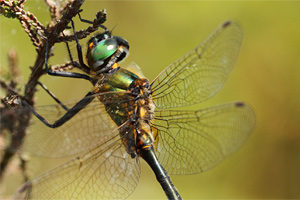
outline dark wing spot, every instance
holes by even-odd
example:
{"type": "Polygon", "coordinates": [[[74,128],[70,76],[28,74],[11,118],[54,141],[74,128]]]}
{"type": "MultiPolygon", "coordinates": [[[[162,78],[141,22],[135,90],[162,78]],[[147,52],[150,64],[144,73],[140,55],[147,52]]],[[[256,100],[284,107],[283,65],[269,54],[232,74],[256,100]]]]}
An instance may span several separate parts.
{"type": "Polygon", "coordinates": [[[231,21],[228,21],[223,24],[223,28],[225,28],[231,24],[231,21]]]}
{"type": "Polygon", "coordinates": [[[240,107],[242,107],[246,105],[242,102],[237,102],[236,101],[235,106],[240,107]]]}

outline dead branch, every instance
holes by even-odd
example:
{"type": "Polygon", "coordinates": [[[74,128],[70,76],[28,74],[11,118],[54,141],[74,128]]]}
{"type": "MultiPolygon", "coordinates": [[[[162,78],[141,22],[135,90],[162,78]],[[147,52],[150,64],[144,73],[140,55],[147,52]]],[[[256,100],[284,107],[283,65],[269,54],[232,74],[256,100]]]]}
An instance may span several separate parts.
{"type": "MultiPolygon", "coordinates": [[[[0,0],[0,14],[8,18],[18,19],[35,47],[38,55],[32,67],[30,67],[31,71],[30,77],[28,81],[25,85],[25,90],[23,95],[19,94],[17,87],[19,74],[18,71],[17,56],[12,52],[10,53],[9,60],[11,77],[9,81],[0,80],[0,87],[5,90],[7,97],[6,101],[11,104],[16,103],[18,98],[26,101],[29,105],[34,106],[33,98],[36,91],[36,87],[39,79],[46,72],[43,68],[45,61],[45,54],[46,50],[45,46],[47,37],[49,42],[48,47],[49,51],[55,43],[75,40],[75,38],[71,36],[62,36],[62,32],[68,27],[69,21],[80,12],[80,8],[84,2],[84,0],[73,0],[63,4],[60,3],[56,4],[51,0],[45,0],[46,4],[48,5],[52,21],[45,26],[39,22],[37,18],[30,12],[24,9],[25,0],[21,0],[18,2],[11,0],[6,1],[0,0]]],[[[0,131],[1,130],[7,129],[11,135],[11,141],[4,151],[0,164],[0,180],[7,165],[11,159],[21,147],[25,137],[25,133],[28,126],[31,115],[30,111],[18,113],[17,109],[8,109],[4,104],[0,107],[1,115],[0,131]]],[[[93,25],[84,30],[79,31],[78,34],[80,39],[85,37],[97,30],[97,29],[106,19],[106,15],[105,11],[97,13],[96,19],[94,21],[93,25]]],[[[69,62],[57,67],[57,70],[65,70],[78,65],[78,62],[72,63],[69,62]]],[[[2,103],[6,100],[3,98],[2,103]]]]}

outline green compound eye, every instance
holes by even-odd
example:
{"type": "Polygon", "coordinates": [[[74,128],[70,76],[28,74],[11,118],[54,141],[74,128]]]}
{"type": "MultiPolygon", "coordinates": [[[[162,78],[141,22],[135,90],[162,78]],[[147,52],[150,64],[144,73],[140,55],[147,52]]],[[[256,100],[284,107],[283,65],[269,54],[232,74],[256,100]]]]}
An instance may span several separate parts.
{"type": "Polygon", "coordinates": [[[104,40],[98,43],[96,47],[95,47],[93,52],[92,53],[92,58],[94,61],[103,60],[107,58],[113,54],[118,48],[118,44],[116,40],[111,38],[104,40]]]}

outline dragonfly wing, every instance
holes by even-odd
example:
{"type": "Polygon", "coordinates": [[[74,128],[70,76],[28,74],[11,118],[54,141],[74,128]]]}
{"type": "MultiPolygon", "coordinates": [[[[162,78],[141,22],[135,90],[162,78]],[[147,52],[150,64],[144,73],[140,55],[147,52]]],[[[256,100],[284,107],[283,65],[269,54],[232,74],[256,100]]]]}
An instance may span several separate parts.
{"type": "MultiPolygon", "coordinates": [[[[31,127],[28,135],[25,141],[25,151],[29,152],[34,155],[46,157],[61,157],[73,155],[83,152],[102,142],[110,140],[112,131],[118,128],[114,121],[110,117],[107,113],[104,105],[96,97],[92,102],[80,111],[69,120],[61,126],[56,128],[49,128],[34,116],[32,118],[34,122],[31,127]]],[[[48,120],[56,120],[66,113],[61,107],[55,105],[53,106],[37,107],[37,112],[48,120]]],[[[107,97],[107,102],[113,94],[100,94],[103,96],[107,97]]],[[[111,105],[119,102],[117,96],[115,96],[115,101],[110,101],[111,105]]]]}
{"type": "Polygon", "coordinates": [[[170,174],[191,174],[201,172],[211,168],[239,148],[246,139],[253,128],[255,123],[255,117],[251,108],[244,104],[240,103],[232,103],[196,111],[185,111],[163,110],[159,110],[155,112],[155,117],[154,126],[158,129],[159,135],[157,147],[156,149],[159,161],[170,174]]]}
{"type": "MultiPolygon", "coordinates": [[[[118,141],[115,141],[109,144],[101,145],[87,152],[83,155],[75,158],[45,173],[29,182],[25,183],[14,196],[14,199],[63,199],[124,199],[131,194],[137,185],[140,174],[140,167],[138,157],[132,158],[126,151],[119,138],[118,141]]],[[[115,131],[114,136],[118,138],[119,133],[115,131]]]]}
{"type": "Polygon", "coordinates": [[[155,103],[158,108],[168,108],[191,105],[206,100],[216,94],[221,89],[225,82],[229,73],[232,69],[237,59],[242,40],[243,31],[238,23],[230,21],[225,23],[214,31],[208,38],[197,47],[164,69],[152,82],[153,96],[155,103]]]}

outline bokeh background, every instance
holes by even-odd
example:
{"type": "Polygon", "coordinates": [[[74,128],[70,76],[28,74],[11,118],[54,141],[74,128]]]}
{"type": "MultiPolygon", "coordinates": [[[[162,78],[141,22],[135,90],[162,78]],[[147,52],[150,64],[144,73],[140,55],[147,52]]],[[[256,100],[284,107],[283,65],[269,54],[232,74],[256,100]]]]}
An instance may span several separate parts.
{"type": "MultiPolygon", "coordinates": [[[[233,19],[239,22],[244,28],[244,38],[239,58],[236,65],[222,91],[217,95],[208,101],[198,106],[202,108],[239,100],[249,103],[255,111],[257,119],[256,127],[244,145],[233,155],[229,157],[216,167],[201,174],[184,176],[170,176],[184,199],[265,199],[269,198],[292,199],[300,198],[300,62],[300,1],[294,1],[118,1],[90,1],[86,0],[83,6],[82,18],[93,19],[97,11],[106,8],[108,15],[105,25],[110,29],[114,28],[113,33],[127,39],[130,44],[130,55],[124,64],[134,61],[141,67],[145,76],[151,80],[164,68],[200,43],[220,24],[228,19],[233,19]]],[[[30,69],[37,55],[30,41],[17,20],[9,20],[0,15],[0,44],[1,71],[6,70],[7,64],[7,53],[10,48],[15,48],[19,55],[19,62],[24,84],[28,79],[30,69]]],[[[44,76],[42,80],[57,96],[64,100],[82,97],[92,87],[83,80],[74,80],[44,76]]],[[[141,170],[141,176],[138,186],[129,199],[166,199],[164,193],[150,168],[142,161],[141,170]]],[[[45,24],[50,20],[47,8],[42,0],[32,1],[25,3],[27,9],[36,15],[39,20],[45,24]]],[[[8,197],[21,183],[21,179],[13,179],[8,174],[1,186],[1,198],[8,197]]],[[[51,58],[51,64],[59,64],[69,59],[64,45],[56,45],[54,52],[55,56],[51,58]]],[[[37,95],[39,104],[49,104],[49,99],[41,90],[37,95]]],[[[83,22],[76,21],[76,29],[87,27],[83,22]]],[[[28,172],[32,175],[37,173],[33,168],[28,172]]],[[[76,52],[75,45],[71,44],[72,51],[76,52]]],[[[82,45],[87,42],[82,40],[82,45]]]]}

